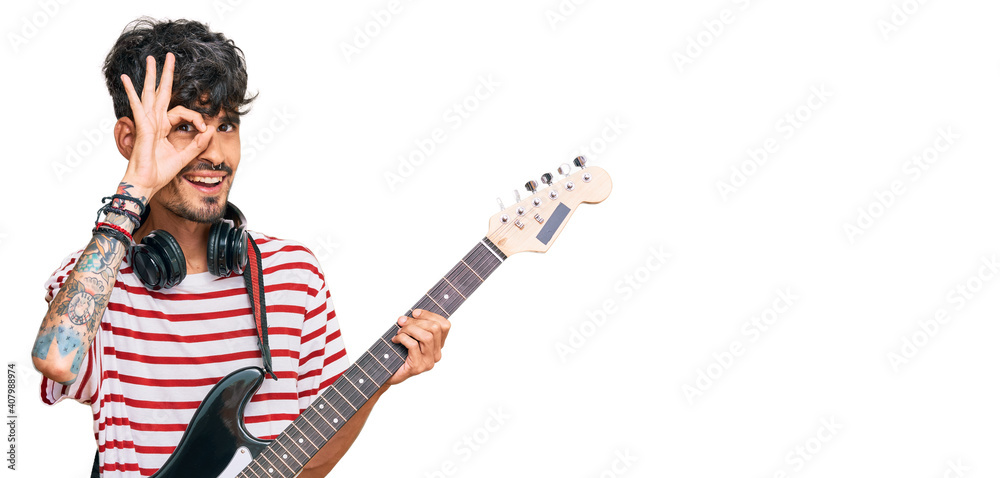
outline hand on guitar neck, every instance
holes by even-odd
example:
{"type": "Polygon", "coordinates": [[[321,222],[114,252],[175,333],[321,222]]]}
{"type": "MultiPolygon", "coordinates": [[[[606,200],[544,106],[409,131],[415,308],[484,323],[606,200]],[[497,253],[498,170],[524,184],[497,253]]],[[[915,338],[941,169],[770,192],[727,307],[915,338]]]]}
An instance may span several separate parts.
{"type": "Polygon", "coordinates": [[[435,363],[441,359],[441,351],[451,326],[450,321],[439,314],[420,309],[415,309],[412,317],[401,316],[396,323],[401,327],[397,335],[391,341],[403,345],[408,349],[408,355],[405,362],[393,375],[386,384],[393,385],[400,383],[409,378],[432,369],[435,363]]]}

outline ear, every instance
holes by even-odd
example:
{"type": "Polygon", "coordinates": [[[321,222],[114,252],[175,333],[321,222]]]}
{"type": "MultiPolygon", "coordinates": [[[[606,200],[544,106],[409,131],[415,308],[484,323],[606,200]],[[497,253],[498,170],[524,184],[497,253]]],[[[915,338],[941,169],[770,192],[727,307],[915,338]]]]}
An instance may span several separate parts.
{"type": "Polygon", "coordinates": [[[135,125],[131,118],[125,117],[119,118],[114,127],[114,135],[117,147],[119,151],[126,159],[130,159],[135,141],[135,125]]]}

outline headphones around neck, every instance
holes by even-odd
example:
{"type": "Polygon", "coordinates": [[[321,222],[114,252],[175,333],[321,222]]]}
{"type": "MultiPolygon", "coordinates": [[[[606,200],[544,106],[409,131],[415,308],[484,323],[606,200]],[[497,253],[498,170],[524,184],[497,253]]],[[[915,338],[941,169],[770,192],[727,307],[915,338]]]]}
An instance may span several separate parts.
{"type": "MultiPolygon", "coordinates": [[[[164,230],[154,230],[143,238],[140,243],[131,246],[130,255],[133,269],[143,284],[149,289],[156,290],[174,287],[186,278],[186,262],[182,249],[173,236],[164,230]]],[[[242,212],[231,203],[227,203],[224,218],[212,225],[209,234],[207,250],[208,268],[212,275],[224,277],[233,273],[242,274],[248,262],[246,220],[242,212]]]]}

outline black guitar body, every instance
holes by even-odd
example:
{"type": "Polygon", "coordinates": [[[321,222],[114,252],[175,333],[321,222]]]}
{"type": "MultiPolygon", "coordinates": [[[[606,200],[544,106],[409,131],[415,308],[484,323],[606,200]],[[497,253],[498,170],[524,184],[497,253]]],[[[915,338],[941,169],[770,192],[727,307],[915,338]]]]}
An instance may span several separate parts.
{"type": "MultiPolygon", "coordinates": [[[[213,387],[195,413],[175,450],[160,469],[154,474],[152,478],[215,478],[223,475],[223,471],[227,471],[226,476],[236,476],[226,469],[234,459],[240,459],[239,455],[249,455],[239,462],[248,462],[270,443],[252,436],[247,430],[243,419],[245,407],[264,380],[264,371],[256,367],[249,367],[232,372],[213,387]]],[[[238,473],[244,466],[240,466],[233,471],[238,473]]]]}

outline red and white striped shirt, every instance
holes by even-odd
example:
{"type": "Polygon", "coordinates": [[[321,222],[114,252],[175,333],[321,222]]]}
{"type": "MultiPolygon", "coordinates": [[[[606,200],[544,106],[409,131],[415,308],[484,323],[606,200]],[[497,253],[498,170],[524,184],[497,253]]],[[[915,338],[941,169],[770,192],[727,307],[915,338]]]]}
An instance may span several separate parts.
{"type": "MultiPolygon", "coordinates": [[[[125,258],[98,331],[74,383],[67,386],[42,378],[41,399],[49,405],[67,398],[91,405],[103,476],[125,477],[150,476],[161,467],[178,443],[193,414],[211,387],[231,371],[248,366],[263,365],[242,275],[219,278],[206,273],[188,275],[177,287],[156,291],[146,290],[125,258]]],[[[266,379],[245,410],[245,419],[249,432],[263,439],[273,439],[349,366],[325,278],[314,255],[303,245],[253,232],[252,237],[261,250],[271,354],[277,381],[266,379]]],[[[46,300],[51,302],[82,251],[70,255],[48,281],[46,300]]]]}

